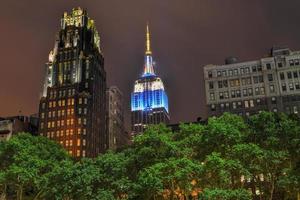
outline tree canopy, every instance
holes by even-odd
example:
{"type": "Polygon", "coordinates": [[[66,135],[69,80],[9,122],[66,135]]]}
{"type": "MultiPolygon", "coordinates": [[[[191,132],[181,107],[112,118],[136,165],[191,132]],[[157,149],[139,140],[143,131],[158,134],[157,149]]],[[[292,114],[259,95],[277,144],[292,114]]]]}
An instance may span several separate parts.
{"type": "Polygon", "coordinates": [[[287,200],[300,199],[300,121],[296,116],[266,112],[261,113],[245,119],[236,115],[226,113],[219,117],[210,118],[206,124],[181,124],[179,131],[173,132],[163,124],[151,126],[142,134],[135,137],[132,145],[117,151],[110,151],[95,158],[85,158],[78,161],[70,158],[60,145],[44,137],[34,136],[24,133],[19,134],[8,141],[0,142],[0,198],[27,199],[60,199],[87,200],[91,199],[108,200],[157,200],[168,199],[178,200],[199,199],[216,200],[283,199],[287,200]]]}

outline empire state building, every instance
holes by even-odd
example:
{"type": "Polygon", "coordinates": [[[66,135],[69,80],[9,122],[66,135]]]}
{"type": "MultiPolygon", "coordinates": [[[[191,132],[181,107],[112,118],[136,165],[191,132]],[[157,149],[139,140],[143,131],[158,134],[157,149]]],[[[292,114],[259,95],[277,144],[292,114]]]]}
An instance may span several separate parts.
{"type": "Polygon", "coordinates": [[[168,124],[170,120],[168,102],[168,97],[165,90],[164,85],[160,77],[155,73],[154,68],[153,60],[152,55],[149,28],[147,24],[146,33],[146,49],[145,54],[144,69],[143,73],[135,82],[133,91],[131,94],[131,110],[132,132],[133,134],[137,134],[143,132],[148,125],[152,124],[156,124],[163,123],[168,124]]]}

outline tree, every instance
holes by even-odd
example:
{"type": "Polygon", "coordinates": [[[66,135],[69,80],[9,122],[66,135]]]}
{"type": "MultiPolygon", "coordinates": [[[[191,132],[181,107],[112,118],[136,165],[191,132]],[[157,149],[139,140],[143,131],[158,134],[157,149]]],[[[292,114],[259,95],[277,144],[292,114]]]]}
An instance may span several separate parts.
{"type": "Polygon", "coordinates": [[[68,155],[61,147],[61,146],[52,141],[51,141],[44,137],[35,137],[25,133],[20,133],[18,136],[12,137],[9,141],[0,143],[0,158],[1,162],[0,165],[1,175],[0,181],[4,188],[4,193],[6,193],[6,187],[15,192],[11,195],[16,195],[16,199],[22,200],[26,192],[27,193],[34,197],[32,199],[37,199],[41,197],[45,191],[45,185],[47,185],[48,180],[47,178],[49,174],[61,161],[69,159],[68,155]]]}

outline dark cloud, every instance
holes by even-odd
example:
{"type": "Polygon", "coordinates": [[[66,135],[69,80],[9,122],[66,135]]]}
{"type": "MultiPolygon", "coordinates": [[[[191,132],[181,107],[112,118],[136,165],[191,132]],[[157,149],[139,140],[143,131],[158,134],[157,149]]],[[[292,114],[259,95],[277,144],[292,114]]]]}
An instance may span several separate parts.
{"type": "Polygon", "coordinates": [[[234,55],[243,60],[255,59],[267,54],[272,45],[277,44],[287,45],[295,50],[300,49],[300,29],[298,25],[300,17],[300,2],[296,0],[281,1],[277,0],[253,0],[249,1],[231,0],[222,1],[218,0],[93,0],[86,1],[82,0],[50,0],[46,1],[34,0],[21,1],[17,0],[7,0],[1,2],[0,25],[0,116],[17,114],[20,109],[25,114],[35,113],[38,109],[38,102],[42,84],[44,67],[49,51],[53,48],[55,35],[58,30],[62,13],[78,6],[87,9],[88,13],[95,21],[101,37],[109,85],[116,85],[123,91],[126,101],[126,115],[129,119],[129,97],[134,81],[142,71],[144,47],[144,36],[145,24],[149,20],[152,36],[152,44],[154,56],[157,63],[157,71],[164,81],[169,94],[172,122],[195,120],[199,116],[205,117],[205,105],[204,89],[202,77],[202,67],[209,63],[221,64],[226,56],[234,55]]]}

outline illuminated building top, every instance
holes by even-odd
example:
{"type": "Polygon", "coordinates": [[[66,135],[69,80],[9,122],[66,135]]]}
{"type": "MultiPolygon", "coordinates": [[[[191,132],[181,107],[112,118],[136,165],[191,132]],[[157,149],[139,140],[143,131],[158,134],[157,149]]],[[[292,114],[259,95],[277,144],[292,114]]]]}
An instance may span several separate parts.
{"type": "Polygon", "coordinates": [[[139,79],[135,81],[134,90],[131,96],[131,110],[134,111],[146,111],[144,110],[150,111],[154,109],[159,108],[165,109],[166,112],[169,112],[168,103],[168,98],[162,80],[155,74],[151,48],[151,44],[149,27],[147,24],[146,31],[146,47],[145,56],[144,71],[142,75],[139,79]]]}

